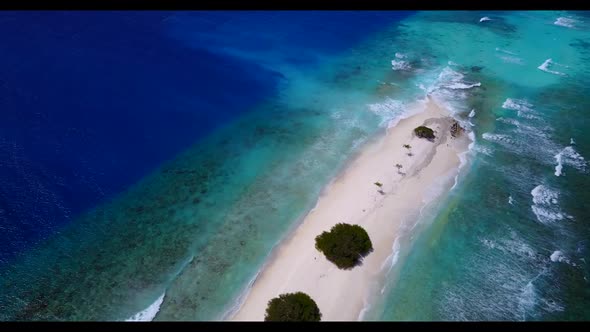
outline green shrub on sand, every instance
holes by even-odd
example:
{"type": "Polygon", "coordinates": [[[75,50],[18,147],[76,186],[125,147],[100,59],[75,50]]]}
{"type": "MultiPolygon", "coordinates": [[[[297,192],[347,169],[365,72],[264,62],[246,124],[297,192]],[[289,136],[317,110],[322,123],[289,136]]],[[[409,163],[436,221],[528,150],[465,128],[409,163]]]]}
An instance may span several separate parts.
{"type": "Polygon", "coordinates": [[[425,138],[429,140],[429,141],[433,141],[435,137],[433,130],[427,127],[423,126],[420,126],[414,129],[414,131],[417,137],[421,138],[425,138]]]}
{"type": "Polygon", "coordinates": [[[339,223],[331,228],[330,232],[324,232],[320,235],[316,237],[316,248],[325,255],[327,259],[334,263],[339,269],[351,269],[360,263],[363,258],[370,253],[373,249],[371,241],[366,231],[361,227],[357,225],[352,225],[343,223],[339,223]]]}
{"type": "Polygon", "coordinates": [[[286,321],[290,322],[301,321],[309,321],[316,322],[320,321],[322,315],[317,305],[313,299],[305,293],[298,292],[296,293],[292,293],[282,294],[268,302],[268,305],[266,310],[265,321],[286,321]]]}

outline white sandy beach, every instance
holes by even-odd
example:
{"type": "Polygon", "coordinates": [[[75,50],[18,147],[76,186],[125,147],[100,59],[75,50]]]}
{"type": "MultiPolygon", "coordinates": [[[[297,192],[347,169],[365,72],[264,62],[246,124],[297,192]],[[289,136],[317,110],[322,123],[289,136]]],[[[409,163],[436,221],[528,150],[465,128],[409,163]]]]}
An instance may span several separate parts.
{"type": "Polygon", "coordinates": [[[407,220],[411,222],[417,219],[420,209],[435,193],[451,189],[460,164],[459,153],[466,151],[470,142],[465,132],[458,138],[451,138],[450,131],[451,120],[447,111],[430,100],[427,104],[418,102],[414,107],[427,108],[423,112],[401,121],[384,135],[364,148],[321,196],[315,209],[307,215],[297,229],[276,248],[264,269],[259,275],[241,307],[230,319],[242,321],[263,321],[268,301],[282,293],[301,291],[310,295],[319,306],[323,321],[357,320],[368,296],[383,275],[382,265],[392,252],[392,246],[400,231],[400,226],[407,220]],[[340,270],[315,249],[315,237],[340,222],[361,225],[368,233],[373,243],[374,251],[364,259],[363,264],[351,270],[340,270]],[[424,124],[435,130],[437,139],[433,142],[413,136],[413,129],[424,124]],[[411,144],[413,156],[408,156],[403,144],[411,144]],[[383,184],[383,194],[378,192],[377,181],[383,184]],[[403,166],[401,176],[395,166],[398,162],[403,166]]]}

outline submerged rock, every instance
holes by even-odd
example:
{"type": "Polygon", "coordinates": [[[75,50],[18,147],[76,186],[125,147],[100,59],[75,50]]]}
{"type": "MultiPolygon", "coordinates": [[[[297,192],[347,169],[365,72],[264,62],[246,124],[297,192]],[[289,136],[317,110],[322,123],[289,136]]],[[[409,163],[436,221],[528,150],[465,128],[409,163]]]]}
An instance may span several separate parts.
{"type": "Polygon", "coordinates": [[[454,122],[451,126],[450,130],[451,136],[455,138],[461,135],[462,132],[464,132],[464,128],[461,127],[457,121],[454,121],[454,122]]]}

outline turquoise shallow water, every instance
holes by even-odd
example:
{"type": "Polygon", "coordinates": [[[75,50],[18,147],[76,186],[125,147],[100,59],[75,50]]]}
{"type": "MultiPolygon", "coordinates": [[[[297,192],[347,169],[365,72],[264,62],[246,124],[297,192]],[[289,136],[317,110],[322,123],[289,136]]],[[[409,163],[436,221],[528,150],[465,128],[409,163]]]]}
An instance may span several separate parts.
{"type": "Polygon", "coordinates": [[[587,96],[590,70],[588,64],[590,33],[587,13],[540,12],[479,13],[421,13],[405,21],[409,41],[408,49],[425,48],[461,67],[482,66],[482,70],[471,77],[481,83],[481,93],[473,93],[463,101],[466,109],[474,109],[474,118],[464,117],[473,124],[476,143],[470,154],[467,173],[460,178],[459,184],[444,200],[434,214],[424,215],[424,225],[400,252],[400,259],[390,275],[384,296],[374,303],[365,318],[372,320],[584,320],[589,318],[590,298],[588,260],[589,217],[587,156],[590,151],[590,142],[585,134],[589,124],[587,113],[590,101],[587,96]],[[478,22],[483,16],[489,16],[490,21],[478,22]]]}
{"type": "MultiPolygon", "coordinates": [[[[268,69],[284,75],[277,94],[264,100],[234,122],[230,122],[117,197],[85,214],[76,223],[0,273],[1,320],[125,320],[147,308],[146,315],[156,320],[217,320],[231,312],[273,248],[314,205],[322,189],[361,145],[383,130],[389,121],[405,115],[405,106],[429,93],[452,109],[456,117],[473,130],[475,141],[456,187],[426,211],[418,226],[400,241],[399,258],[388,276],[382,294],[371,301],[364,320],[490,320],[587,319],[589,305],[587,255],[589,182],[585,158],[590,155],[590,141],[584,135],[589,125],[586,114],[590,101],[587,95],[590,48],[589,16],[584,13],[554,12],[421,12],[369,35],[354,46],[335,55],[311,54],[319,64],[305,67],[282,61],[261,62],[268,69]],[[558,164],[562,165],[560,176],[554,175],[558,164]],[[486,15],[492,20],[479,22],[486,15]]],[[[268,51],[226,49],[219,50],[260,61],[268,51]]]]}

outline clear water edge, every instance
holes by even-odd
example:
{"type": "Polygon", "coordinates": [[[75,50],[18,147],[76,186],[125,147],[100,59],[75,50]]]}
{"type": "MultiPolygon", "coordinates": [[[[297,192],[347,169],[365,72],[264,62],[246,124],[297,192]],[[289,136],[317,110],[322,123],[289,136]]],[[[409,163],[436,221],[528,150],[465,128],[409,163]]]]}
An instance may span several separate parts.
{"type": "MultiPolygon", "coordinates": [[[[251,156],[218,159],[240,165],[241,169],[228,167],[228,174],[248,174],[248,180],[204,186],[208,195],[185,198],[174,189],[166,189],[181,202],[175,214],[189,213],[173,225],[194,234],[201,228],[212,234],[229,230],[225,236],[189,240],[172,228],[158,230],[154,221],[143,216],[144,207],[134,213],[160,234],[165,231],[175,234],[177,246],[163,262],[173,262],[168,272],[157,272],[165,280],[147,283],[138,296],[132,289],[119,298],[130,297],[132,301],[103,308],[100,316],[89,316],[82,311],[28,306],[35,316],[24,315],[21,306],[19,317],[59,319],[58,312],[68,319],[126,319],[151,304],[166,291],[166,295],[156,319],[224,319],[239,296],[244,294],[281,239],[287,237],[308,212],[324,188],[321,181],[311,189],[273,181],[272,171],[287,179],[306,170],[320,179],[333,179],[352,157],[327,156],[320,162],[301,163],[302,156],[322,156],[327,151],[347,151],[347,156],[383,132],[383,124],[403,114],[404,105],[424,95],[418,84],[437,86],[435,93],[447,101],[458,119],[466,122],[468,113],[475,107],[474,128],[476,144],[456,187],[440,199],[408,234],[409,239],[400,238],[399,258],[385,281],[385,292],[370,302],[363,318],[367,320],[465,320],[576,319],[588,317],[586,288],[588,272],[584,237],[589,228],[579,222],[589,212],[577,202],[588,194],[579,190],[580,198],[570,197],[567,191],[587,183],[587,173],[565,164],[565,177],[554,177],[553,145],[565,146],[569,135],[577,140],[575,147],[582,156],[588,156],[589,147],[582,134],[587,125],[579,114],[575,123],[551,114],[551,109],[536,101],[539,95],[568,79],[588,82],[583,52],[565,52],[563,58],[553,57],[554,61],[567,63],[567,79],[535,68],[550,56],[543,54],[553,49],[584,48],[570,45],[579,37],[588,41],[585,18],[577,17],[581,31],[555,30],[554,20],[567,12],[497,13],[483,27],[477,22],[483,13],[426,12],[405,19],[400,26],[373,36],[347,56],[333,60],[310,79],[293,71],[279,97],[258,106],[240,122],[229,125],[208,141],[222,142],[234,132],[257,132],[255,124],[273,120],[259,121],[271,112],[255,110],[276,103],[285,107],[285,102],[306,108],[303,113],[285,112],[280,120],[262,128],[250,147],[258,148],[259,155],[227,150],[225,156],[251,156]],[[268,206],[276,205],[271,189],[275,186],[291,198],[304,196],[288,214],[281,215],[282,227],[259,221],[245,225],[247,238],[253,238],[257,248],[231,263],[215,253],[232,239],[242,255],[242,233],[231,229],[246,207],[257,200],[268,206]],[[541,183],[560,188],[559,208],[573,215],[573,222],[551,226],[540,224],[530,210],[531,189],[541,183]],[[565,39],[561,47],[539,46],[518,54],[527,65],[505,63],[495,48],[513,50],[536,40],[540,32],[565,39]],[[539,122],[517,116],[515,111],[500,107],[507,98],[527,98],[532,102],[536,116],[550,117],[551,121],[539,122]],[[186,207],[194,197],[201,200],[196,205],[209,204],[216,223],[191,225],[188,221],[195,218],[186,207]],[[445,68],[453,68],[464,76],[451,84],[481,82],[481,87],[470,89],[440,89],[448,82],[439,78],[445,68]],[[388,64],[396,52],[406,53],[413,66],[411,71],[393,71],[388,64]],[[284,151],[291,139],[315,137],[293,149],[291,158],[272,159],[273,151],[284,151]],[[564,263],[548,263],[549,253],[562,249],[576,266],[564,263]],[[524,143],[510,145],[501,140],[485,140],[483,133],[499,135],[490,137],[526,137],[524,143]],[[230,186],[250,188],[231,195],[221,190],[216,199],[210,191],[230,186]],[[487,47],[473,53],[472,44],[459,42],[476,38],[487,47]],[[283,148],[260,142],[269,135],[283,142],[283,148]],[[233,207],[223,215],[214,209],[217,200],[233,207]],[[549,149],[547,154],[528,144],[540,139],[549,149]],[[519,120],[521,126],[517,127],[498,121],[499,117],[519,120]],[[385,111],[374,115],[364,106],[377,104],[385,111]],[[350,76],[331,82],[326,79],[341,71],[350,76]],[[291,131],[285,120],[300,121],[298,131],[291,131]],[[319,101],[299,103],[303,96],[319,95],[319,101]],[[218,292],[199,285],[198,281],[215,283],[218,292]],[[354,74],[358,63],[364,67],[368,62],[369,70],[354,74]],[[338,126],[356,134],[342,138],[338,126]],[[554,132],[563,135],[556,144],[551,139],[554,132]],[[396,83],[383,89],[376,81],[396,83]],[[305,155],[309,145],[318,149],[315,153],[305,155]],[[315,115],[321,126],[306,120],[315,115]],[[481,72],[470,70],[470,66],[483,66],[481,72]],[[489,215],[472,207],[485,206],[489,215]],[[508,206],[508,195],[515,200],[514,207],[508,206]],[[256,227],[267,226],[266,237],[256,227]],[[560,288],[539,287],[552,282],[560,288]],[[255,160],[269,160],[266,165],[258,165],[255,160]],[[299,162],[300,169],[284,167],[299,162]],[[299,131],[306,128],[315,128],[305,135],[299,131]],[[523,124],[541,131],[541,137],[523,124]],[[254,195],[253,201],[244,200],[244,195],[254,195]],[[559,129],[544,130],[548,123],[559,129]],[[488,182],[488,177],[505,187],[488,182]],[[493,209],[507,205],[507,211],[493,209]],[[215,280],[228,275],[233,279],[215,280]],[[566,181],[562,188],[556,180],[566,181]],[[524,86],[521,77],[529,78],[524,86]],[[243,275],[235,276],[240,267],[243,275]],[[501,224],[491,222],[499,217],[501,224]],[[355,112],[343,112],[347,107],[355,112]]],[[[190,150],[138,184],[132,191],[111,201],[124,207],[124,197],[145,197],[145,191],[154,192],[162,172],[181,171],[196,161],[210,170],[225,164],[198,159],[196,155],[214,154],[218,149],[203,144],[190,150]]],[[[570,100],[586,105],[581,95],[566,91],[552,98],[553,104],[570,100]]],[[[122,273],[113,268],[112,275],[150,275],[130,267],[129,272],[122,273]]],[[[0,275],[0,282],[19,284],[15,276],[0,275]]],[[[182,173],[175,173],[175,182],[191,181],[182,173]]],[[[204,172],[204,179],[214,178],[216,174],[204,172]]],[[[287,207],[278,205],[272,210],[277,213],[287,207]]],[[[250,218],[269,214],[252,212],[250,218]]],[[[91,263],[88,278],[95,277],[91,263]]],[[[89,303],[83,311],[101,303],[89,303]]],[[[89,215],[104,213],[102,207],[89,215]]],[[[109,287],[102,286],[109,297],[109,287]]],[[[83,285],[95,283],[89,279],[83,285]]]]}

